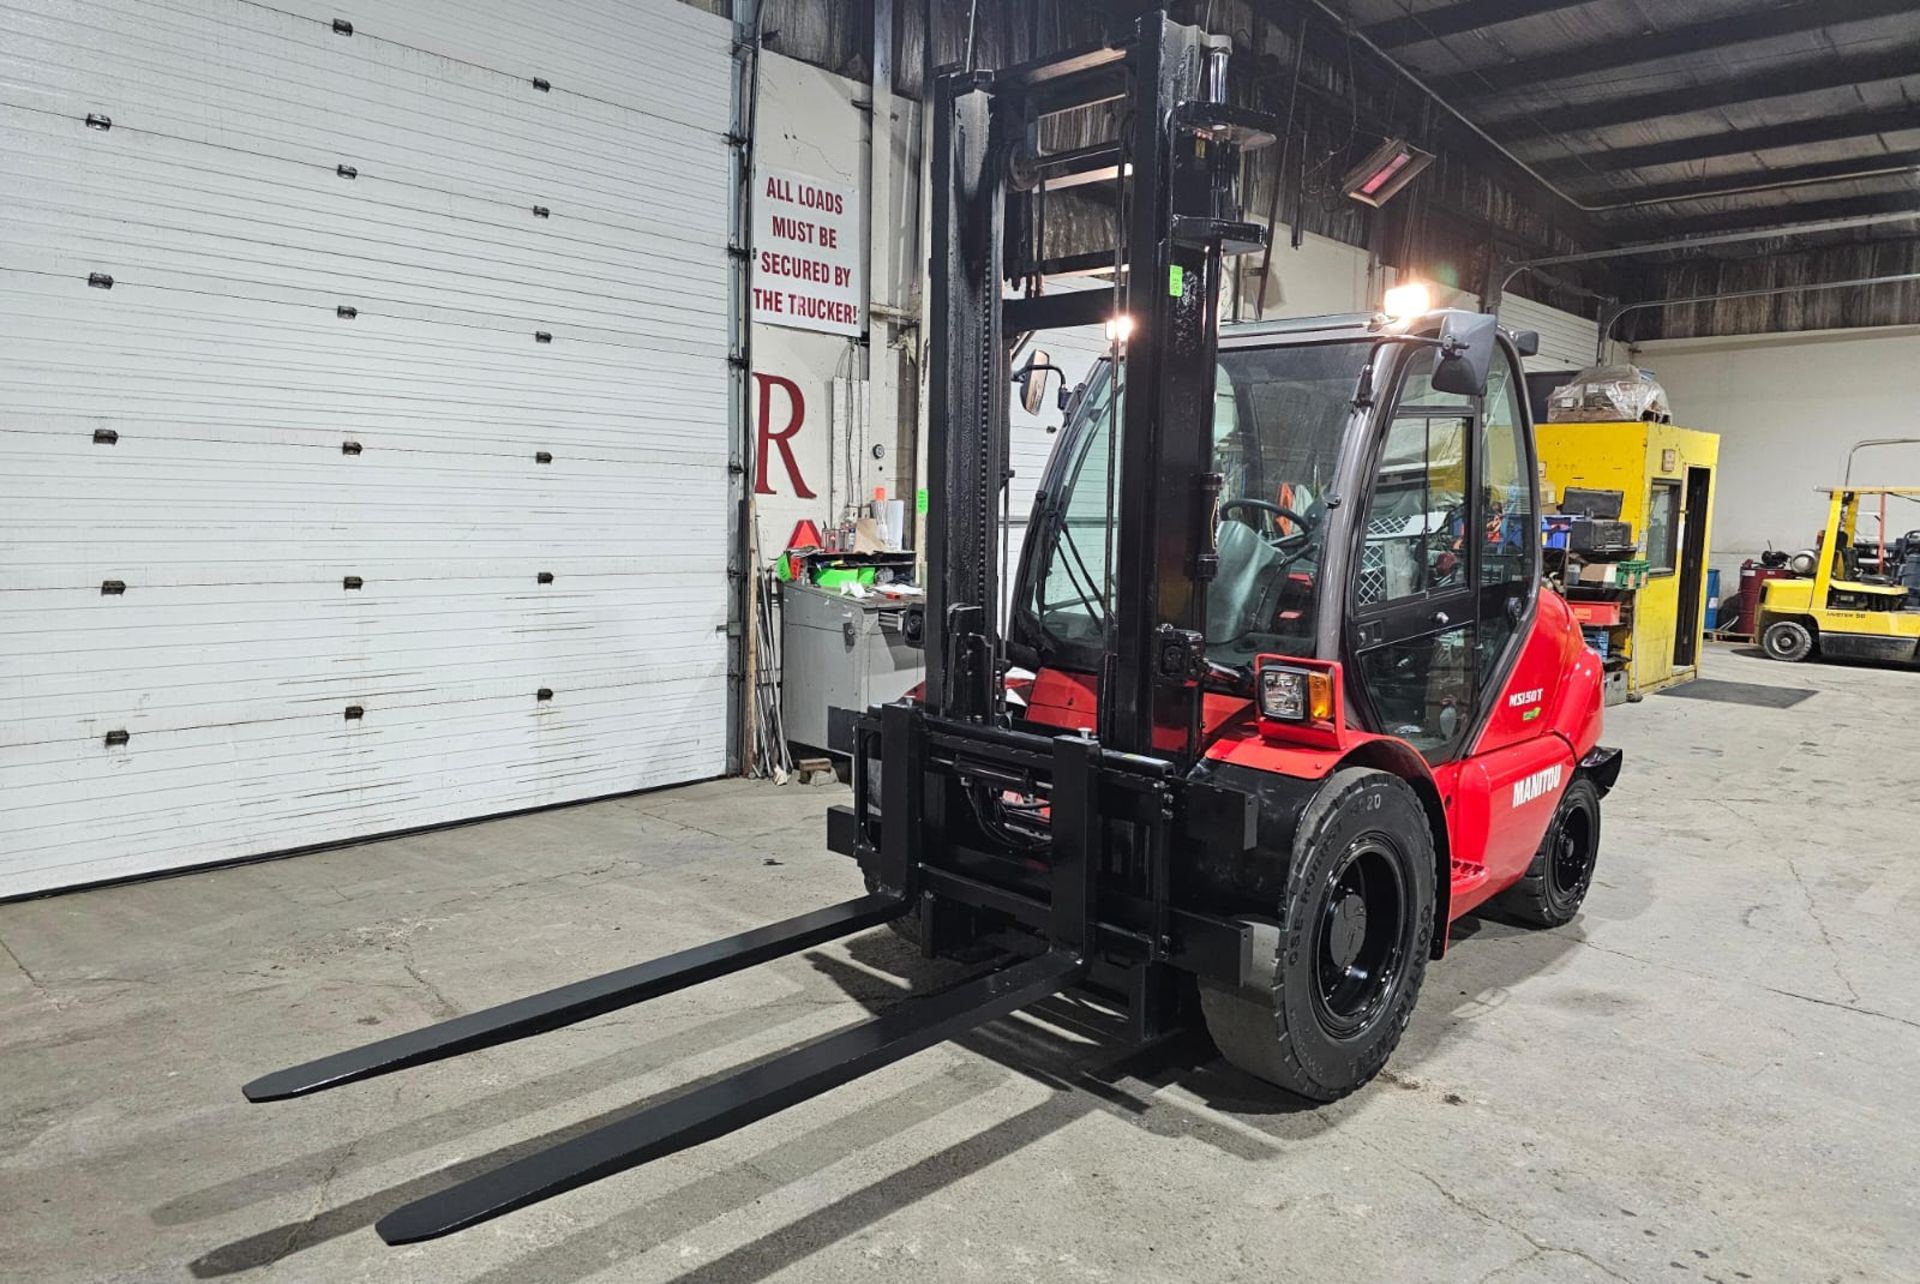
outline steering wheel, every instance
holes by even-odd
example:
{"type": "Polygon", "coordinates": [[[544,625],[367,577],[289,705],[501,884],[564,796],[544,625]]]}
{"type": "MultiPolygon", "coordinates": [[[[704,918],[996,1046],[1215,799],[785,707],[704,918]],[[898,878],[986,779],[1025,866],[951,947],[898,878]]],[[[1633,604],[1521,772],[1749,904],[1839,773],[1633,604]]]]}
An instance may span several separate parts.
{"type": "Polygon", "coordinates": [[[1218,512],[1223,519],[1235,508],[1245,508],[1266,514],[1277,531],[1278,520],[1283,518],[1292,522],[1297,529],[1291,533],[1274,536],[1268,540],[1275,548],[1288,549],[1297,546],[1303,547],[1311,537],[1313,522],[1307,517],[1284,505],[1253,498],[1240,497],[1224,501],[1219,506],[1218,512]]]}

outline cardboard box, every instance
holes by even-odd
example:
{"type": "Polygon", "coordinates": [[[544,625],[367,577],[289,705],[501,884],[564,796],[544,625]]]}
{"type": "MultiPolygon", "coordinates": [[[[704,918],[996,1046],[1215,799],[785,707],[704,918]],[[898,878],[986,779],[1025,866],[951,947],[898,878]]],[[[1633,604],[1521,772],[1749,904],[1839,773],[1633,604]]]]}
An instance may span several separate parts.
{"type": "Polygon", "coordinates": [[[1616,573],[1613,565],[1608,563],[1584,563],[1579,567],[1578,584],[1609,587],[1614,586],[1616,573]]]}

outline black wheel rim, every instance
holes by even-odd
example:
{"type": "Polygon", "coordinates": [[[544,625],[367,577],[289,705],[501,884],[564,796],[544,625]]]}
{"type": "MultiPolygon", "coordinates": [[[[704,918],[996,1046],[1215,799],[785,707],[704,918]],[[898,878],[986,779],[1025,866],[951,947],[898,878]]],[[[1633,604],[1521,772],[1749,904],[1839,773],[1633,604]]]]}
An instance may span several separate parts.
{"type": "Polygon", "coordinates": [[[1350,1036],[1367,1027],[1385,1008],[1404,971],[1408,915],[1407,892],[1396,850],[1381,836],[1367,836],[1356,841],[1332,871],[1314,929],[1312,991],[1316,1017],[1327,1032],[1336,1037],[1350,1036]]]}
{"type": "Polygon", "coordinates": [[[1557,822],[1552,840],[1551,859],[1552,878],[1556,890],[1563,899],[1578,899],[1584,895],[1593,872],[1595,861],[1595,849],[1592,813],[1585,805],[1576,805],[1566,810],[1557,822]]]}

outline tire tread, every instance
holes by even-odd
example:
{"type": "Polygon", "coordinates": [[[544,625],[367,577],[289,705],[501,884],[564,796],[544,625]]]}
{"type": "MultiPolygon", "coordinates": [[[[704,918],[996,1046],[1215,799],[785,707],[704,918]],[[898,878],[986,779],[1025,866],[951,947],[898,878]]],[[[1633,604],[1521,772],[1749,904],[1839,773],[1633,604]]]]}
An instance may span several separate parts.
{"type": "Polygon", "coordinates": [[[1303,1063],[1281,991],[1287,977],[1278,955],[1284,946],[1285,922],[1306,860],[1303,850],[1354,793],[1382,786],[1401,793],[1409,815],[1419,820],[1407,856],[1432,872],[1437,862],[1424,808],[1410,785],[1390,772],[1348,767],[1335,773],[1302,815],[1288,879],[1287,903],[1280,906],[1280,925],[1254,921],[1256,972],[1248,987],[1230,987],[1203,980],[1200,987],[1203,1016],[1218,1048],[1229,1063],[1246,1073],[1308,1100],[1325,1103],[1345,1097],[1372,1079],[1387,1062],[1405,1031],[1422,984],[1434,927],[1435,898],[1429,885],[1425,905],[1414,910],[1426,920],[1416,925],[1405,978],[1387,1022],[1353,1076],[1340,1082],[1326,1083],[1303,1063]]]}
{"type": "MultiPolygon", "coordinates": [[[[1552,855],[1551,847],[1560,825],[1561,811],[1557,810],[1554,818],[1521,879],[1495,898],[1494,905],[1500,912],[1533,927],[1552,928],[1563,926],[1577,916],[1588,889],[1583,888],[1580,896],[1569,906],[1557,906],[1548,883],[1552,855]]],[[[1577,788],[1591,796],[1589,804],[1593,818],[1592,842],[1598,847],[1600,819],[1599,792],[1589,779],[1577,775],[1559,804],[1562,809],[1577,788]]]]}

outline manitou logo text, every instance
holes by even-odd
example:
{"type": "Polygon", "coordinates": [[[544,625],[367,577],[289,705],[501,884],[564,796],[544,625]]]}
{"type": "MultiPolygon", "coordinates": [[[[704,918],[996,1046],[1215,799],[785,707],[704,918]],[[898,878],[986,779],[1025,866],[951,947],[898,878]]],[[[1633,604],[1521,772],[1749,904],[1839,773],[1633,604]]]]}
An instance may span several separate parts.
{"type": "Polygon", "coordinates": [[[1513,787],[1512,806],[1516,808],[1559,789],[1564,769],[1561,764],[1532,774],[1517,781],[1513,787]]]}

